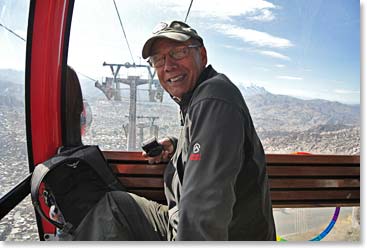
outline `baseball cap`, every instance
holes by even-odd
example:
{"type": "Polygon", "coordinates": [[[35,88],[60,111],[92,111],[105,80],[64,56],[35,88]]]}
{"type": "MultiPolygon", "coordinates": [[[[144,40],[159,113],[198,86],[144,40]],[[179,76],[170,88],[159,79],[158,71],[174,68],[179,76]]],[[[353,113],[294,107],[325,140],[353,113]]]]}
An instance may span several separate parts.
{"type": "Polygon", "coordinates": [[[191,38],[198,40],[203,45],[203,39],[197,34],[196,30],[192,28],[187,24],[183,22],[179,21],[173,21],[169,23],[163,22],[159,23],[153,31],[153,36],[148,39],[143,46],[142,55],[144,59],[148,58],[151,54],[151,49],[155,41],[160,38],[165,38],[182,42],[189,40],[191,38]]]}

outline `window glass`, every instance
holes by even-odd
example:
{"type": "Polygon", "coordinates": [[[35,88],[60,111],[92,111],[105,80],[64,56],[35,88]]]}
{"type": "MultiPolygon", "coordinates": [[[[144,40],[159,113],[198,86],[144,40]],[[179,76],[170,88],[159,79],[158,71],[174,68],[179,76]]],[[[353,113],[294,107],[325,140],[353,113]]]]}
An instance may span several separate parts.
{"type": "MultiPolygon", "coordinates": [[[[0,3],[0,185],[0,198],[5,194],[29,174],[26,140],[25,113],[24,101],[25,91],[25,65],[26,45],[27,29],[29,6],[30,0],[2,0],[0,3]]],[[[12,241],[19,240],[38,240],[38,235],[33,208],[29,196],[0,221],[0,240],[12,241]]]]}
{"type": "Polygon", "coordinates": [[[31,196],[29,195],[3,218],[0,222],[0,241],[35,241],[39,240],[39,237],[35,218],[35,214],[33,206],[31,202],[31,196]]]}
{"type": "Polygon", "coordinates": [[[291,208],[273,209],[278,239],[289,241],[305,241],[318,238],[322,241],[360,241],[360,217],[359,208],[353,207],[341,207],[338,214],[335,208],[291,208]]]}
{"type": "MultiPolygon", "coordinates": [[[[258,133],[267,153],[289,153],[300,151],[322,154],[360,154],[360,42],[360,3],[356,0],[349,1],[335,0],[332,5],[324,1],[312,0],[287,1],[254,0],[250,1],[194,1],[187,20],[204,38],[210,64],[218,71],[226,74],[241,90],[252,115],[258,133]]],[[[141,57],[141,48],[158,21],[175,19],[184,20],[191,1],[160,1],[159,5],[155,0],[125,1],[76,0],[72,22],[68,62],[77,72],[80,79],[84,97],[83,142],[87,144],[99,144],[103,150],[140,150],[141,141],[152,136],[177,135],[180,126],[178,107],[161,88],[154,72],[141,57]]],[[[27,25],[29,0],[1,0],[0,5],[0,88],[0,196],[5,194],[28,174],[24,112],[24,75],[27,25]]],[[[322,232],[331,220],[335,210],[331,208],[309,209],[274,209],[278,235],[286,240],[307,240],[322,232]]],[[[38,240],[32,208],[28,197],[0,222],[0,240],[38,240]]],[[[342,208],[335,226],[324,240],[359,240],[359,208],[342,208]]]]}
{"type": "MultiPolygon", "coordinates": [[[[225,73],[240,89],[250,110],[255,126],[266,153],[282,153],[307,152],[315,154],[337,154],[360,155],[360,3],[356,0],[351,1],[335,0],[332,5],[325,1],[314,0],[282,1],[263,0],[243,1],[194,1],[187,16],[190,1],[155,1],[151,0],[133,1],[89,1],[77,0],[75,4],[70,40],[68,64],[78,72],[85,101],[89,106],[86,113],[90,121],[85,124],[83,139],[84,144],[99,144],[103,150],[140,150],[141,141],[154,135],[161,138],[167,135],[177,136],[180,127],[178,107],[167,94],[162,92],[154,72],[141,57],[142,46],[156,25],[163,20],[183,20],[188,17],[188,22],[202,35],[208,54],[208,61],[218,72],[225,73]]],[[[334,209],[317,208],[313,209],[274,209],[278,233],[287,240],[308,240],[326,227],[333,215],[334,209]]],[[[332,240],[349,240],[355,237],[356,220],[359,208],[342,208],[338,221],[328,236],[332,240]],[[345,234],[332,234],[341,229],[345,234]]]]}
{"type": "MultiPolygon", "coordinates": [[[[278,2],[261,0],[226,4],[219,0],[217,4],[204,4],[196,1],[190,10],[188,21],[204,38],[209,61],[217,71],[225,73],[241,90],[252,115],[258,133],[267,153],[290,153],[299,151],[323,154],[359,154],[360,150],[359,39],[359,1],[346,2],[338,0],[331,12],[327,3],[320,1],[294,1],[278,2]]],[[[90,107],[87,113],[92,121],[88,123],[83,139],[85,143],[95,143],[108,150],[139,150],[141,141],[153,135],[162,137],[167,134],[176,135],[179,128],[178,107],[167,94],[163,93],[154,72],[141,57],[142,46],[164,14],[164,20],[178,19],[183,20],[187,13],[189,1],[161,1],[159,5],[154,1],[86,1],[80,0],[75,3],[71,32],[68,63],[79,73],[85,100],[90,107]]]]}
{"type": "Polygon", "coordinates": [[[178,133],[180,123],[179,118],[178,108],[168,94],[164,92],[157,79],[154,71],[141,57],[140,47],[144,36],[144,32],[137,32],[138,28],[133,26],[136,19],[127,21],[125,16],[132,11],[142,17],[141,9],[145,6],[135,1],[116,1],[117,12],[113,1],[109,2],[101,11],[94,8],[101,5],[101,1],[75,1],[70,40],[68,64],[76,70],[80,80],[83,93],[84,103],[88,106],[84,113],[89,120],[82,124],[83,142],[87,144],[98,144],[104,150],[140,150],[142,141],[154,136],[159,138],[178,133]],[[122,27],[118,18],[118,13],[121,17],[122,27]],[[124,30],[127,35],[128,44],[124,36],[124,30]],[[103,19],[106,21],[100,22],[96,19],[103,19]]]}

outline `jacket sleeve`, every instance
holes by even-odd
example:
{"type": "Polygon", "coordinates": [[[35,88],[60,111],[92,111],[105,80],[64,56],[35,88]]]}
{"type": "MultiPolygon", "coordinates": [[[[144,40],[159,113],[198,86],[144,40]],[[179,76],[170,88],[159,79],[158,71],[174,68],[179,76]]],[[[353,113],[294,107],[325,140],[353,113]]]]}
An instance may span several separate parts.
{"type": "Polygon", "coordinates": [[[177,240],[228,240],[228,235],[229,225],[232,218],[232,210],[236,200],[235,191],[235,183],[244,159],[243,149],[244,145],[244,118],[239,109],[233,105],[223,100],[207,99],[199,102],[192,106],[188,116],[191,121],[188,130],[188,138],[190,142],[187,161],[182,185],[181,196],[179,207],[179,220],[177,240]]]}

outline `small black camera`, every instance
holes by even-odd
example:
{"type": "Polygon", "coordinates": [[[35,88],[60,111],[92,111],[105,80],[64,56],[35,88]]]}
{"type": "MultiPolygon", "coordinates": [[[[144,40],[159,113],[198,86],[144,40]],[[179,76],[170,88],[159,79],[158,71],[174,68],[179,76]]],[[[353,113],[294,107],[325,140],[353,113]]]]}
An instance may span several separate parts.
{"type": "Polygon", "coordinates": [[[163,150],[163,146],[157,142],[157,141],[156,137],[153,137],[149,139],[144,141],[142,144],[142,149],[146,152],[148,156],[153,157],[157,156],[161,154],[163,150]]]}

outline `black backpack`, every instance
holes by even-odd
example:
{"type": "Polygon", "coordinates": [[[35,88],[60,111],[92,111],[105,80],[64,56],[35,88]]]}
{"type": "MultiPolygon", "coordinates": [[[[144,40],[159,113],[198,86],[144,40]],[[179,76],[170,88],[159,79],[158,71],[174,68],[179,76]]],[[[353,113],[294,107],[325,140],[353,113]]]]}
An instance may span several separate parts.
{"type": "Polygon", "coordinates": [[[106,161],[98,146],[80,146],[67,149],[63,149],[56,155],[50,159],[36,166],[31,179],[31,195],[33,204],[38,213],[45,219],[65,233],[72,234],[82,220],[93,207],[107,192],[114,191],[125,191],[126,189],[115,176],[106,161]],[[56,221],[43,211],[40,206],[39,197],[40,192],[44,196],[45,202],[48,207],[56,206],[56,211],[60,211],[63,217],[63,221],[56,221]],[[41,182],[44,182],[45,187],[42,193],[40,189],[41,182]]]}

